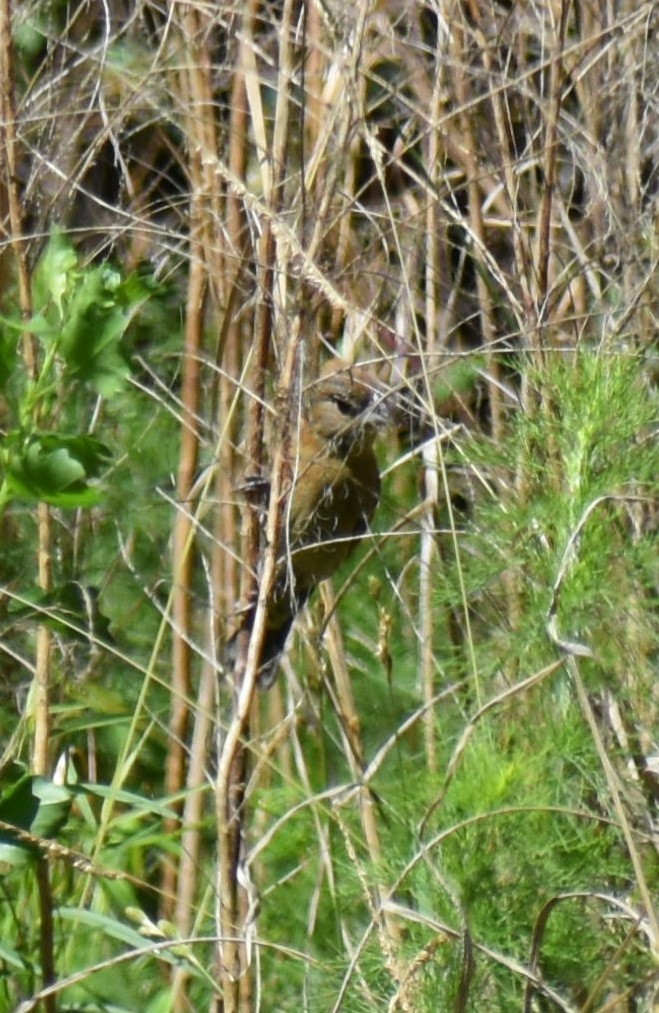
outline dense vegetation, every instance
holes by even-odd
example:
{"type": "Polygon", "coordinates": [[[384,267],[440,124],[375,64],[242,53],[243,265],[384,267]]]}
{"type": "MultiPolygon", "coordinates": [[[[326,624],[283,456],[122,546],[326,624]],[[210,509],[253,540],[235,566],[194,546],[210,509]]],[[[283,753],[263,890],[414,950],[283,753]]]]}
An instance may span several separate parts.
{"type": "Polygon", "coordinates": [[[161,1011],[646,1011],[659,1003],[656,481],[656,338],[659,309],[659,10],[655,2],[559,0],[537,5],[483,0],[199,2],[0,0],[1,177],[0,314],[0,862],[0,1010],[161,1011]],[[227,671],[221,645],[269,552],[263,532],[279,507],[276,483],[302,388],[332,354],[371,364],[408,406],[399,430],[380,444],[384,491],[371,538],[304,611],[275,688],[259,694],[250,664],[227,671]],[[269,509],[249,507],[245,479],[273,475],[269,509]]]}

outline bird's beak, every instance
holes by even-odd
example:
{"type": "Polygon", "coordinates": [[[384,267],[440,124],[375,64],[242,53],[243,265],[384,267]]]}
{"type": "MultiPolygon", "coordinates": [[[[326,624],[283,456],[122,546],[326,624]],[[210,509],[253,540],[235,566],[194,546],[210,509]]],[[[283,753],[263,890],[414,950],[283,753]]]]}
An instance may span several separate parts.
{"type": "Polygon", "coordinates": [[[364,414],[364,421],[375,428],[384,428],[392,424],[396,416],[392,396],[390,393],[384,393],[374,392],[373,401],[364,414]]]}

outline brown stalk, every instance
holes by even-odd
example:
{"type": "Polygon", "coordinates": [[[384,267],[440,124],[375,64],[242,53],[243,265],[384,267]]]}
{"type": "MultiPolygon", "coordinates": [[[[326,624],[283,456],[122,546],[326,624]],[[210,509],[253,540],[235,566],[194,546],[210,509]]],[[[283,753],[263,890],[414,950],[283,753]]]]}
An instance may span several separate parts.
{"type": "Polygon", "coordinates": [[[552,223],[553,192],[556,185],[556,175],[558,124],[563,99],[564,69],[564,51],[570,0],[560,0],[560,19],[555,35],[556,51],[550,65],[549,92],[549,101],[545,124],[545,131],[543,147],[543,172],[544,180],[539,211],[537,289],[536,303],[538,311],[539,324],[537,334],[539,365],[543,364],[547,341],[544,327],[540,325],[547,319],[547,302],[549,291],[549,266],[553,245],[551,232],[552,223]]]}
{"type": "MultiPolygon", "coordinates": [[[[189,722],[187,699],[190,695],[193,649],[191,645],[192,623],[192,586],[194,574],[194,526],[188,506],[198,463],[199,449],[198,417],[201,399],[200,382],[204,321],[204,306],[208,285],[209,198],[204,158],[210,144],[208,119],[212,114],[212,106],[207,100],[211,90],[207,79],[209,64],[206,37],[206,22],[195,5],[185,5],[181,14],[180,30],[187,61],[180,73],[178,84],[182,108],[186,110],[186,131],[188,139],[188,169],[190,180],[189,243],[189,269],[181,384],[182,421],[177,484],[177,499],[185,507],[176,513],[172,543],[172,664],[169,739],[164,789],[170,798],[176,796],[185,784],[186,768],[186,744],[189,722]]],[[[164,898],[176,894],[177,869],[172,861],[166,861],[162,886],[164,898]]],[[[176,831],[176,825],[167,824],[164,832],[171,834],[176,831]]],[[[163,916],[172,917],[166,900],[163,916]]],[[[187,899],[180,904],[184,908],[189,904],[187,899]]]]}
{"type": "MultiPolygon", "coordinates": [[[[251,984],[243,924],[248,904],[245,888],[239,882],[244,832],[250,714],[256,685],[257,661],[264,632],[266,601],[275,577],[277,535],[286,465],[284,431],[272,461],[266,543],[257,607],[252,630],[239,638],[238,655],[234,671],[234,700],[218,762],[216,805],[218,833],[218,968],[223,997],[223,1013],[234,1013],[251,1008],[251,984]]],[[[272,216],[263,221],[259,255],[259,302],[255,318],[249,413],[248,465],[257,474],[262,473],[264,461],[265,377],[272,344],[274,285],[278,251],[272,224],[281,208],[286,167],[286,150],[292,68],[290,42],[294,3],[286,0],[283,11],[279,40],[279,72],[271,157],[271,189],[265,193],[272,216]]],[[[261,541],[260,520],[255,510],[246,514],[245,555],[241,593],[244,601],[252,600],[256,590],[255,577],[261,541]]],[[[280,386],[287,396],[292,392],[298,359],[299,336],[293,329],[287,345],[280,386]]],[[[243,32],[251,39],[253,24],[246,20],[243,32]]]]}
{"type": "MultiPolygon", "coordinates": [[[[175,917],[177,932],[182,936],[188,935],[197,891],[201,844],[200,825],[204,810],[205,794],[202,790],[206,775],[213,722],[213,709],[217,696],[217,664],[210,661],[215,655],[215,646],[223,640],[222,618],[234,609],[237,596],[237,571],[234,553],[225,550],[238,542],[234,488],[236,472],[234,446],[236,384],[241,366],[241,340],[243,325],[238,318],[238,297],[244,270],[244,258],[249,237],[240,198],[230,190],[225,198],[228,249],[214,277],[222,284],[223,322],[218,339],[216,355],[217,374],[217,430],[219,434],[214,473],[214,487],[217,506],[214,512],[214,536],[211,549],[210,578],[212,593],[212,613],[209,617],[211,642],[202,667],[197,709],[191,740],[183,820],[182,849],[175,917]]],[[[244,72],[246,41],[244,35],[238,46],[232,81],[228,134],[229,164],[232,175],[244,181],[247,165],[248,116],[244,72]]],[[[173,984],[173,1002],[176,1009],[187,1009],[186,985],[188,976],[183,969],[177,969],[173,984]]],[[[214,194],[220,179],[210,168],[214,162],[211,156],[206,165],[213,175],[206,183],[214,194]]],[[[243,23],[253,18],[256,7],[255,0],[251,1],[242,17],[243,23]]]]}
{"type": "Polygon", "coordinates": [[[609,756],[584,684],[576,656],[569,653],[566,663],[575,687],[578,701],[585,721],[592,737],[607,783],[613,806],[635,874],[636,886],[647,920],[652,952],[656,961],[659,956],[659,913],[644,871],[643,865],[628,816],[622,801],[623,795],[619,777],[609,756]]]}
{"type": "MultiPolygon", "coordinates": [[[[174,922],[179,938],[187,938],[191,934],[194,905],[197,893],[201,848],[200,824],[203,814],[206,794],[202,789],[206,777],[209,744],[213,726],[216,695],[216,669],[208,664],[204,664],[199,687],[194,724],[191,736],[186,787],[187,791],[182,821],[181,846],[181,856],[178,868],[178,889],[174,914],[174,922]]],[[[189,973],[185,967],[178,967],[173,975],[171,1004],[174,1011],[183,1011],[190,1008],[186,989],[189,973]]]]}
{"type": "MultiPolygon", "coordinates": [[[[168,751],[165,778],[165,792],[171,798],[180,791],[185,781],[186,743],[189,717],[187,701],[190,691],[192,659],[191,634],[191,590],[194,570],[193,547],[194,526],[188,510],[179,510],[174,525],[172,555],[173,584],[172,597],[172,669],[168,751]]],[[[191,211],[191,258],[186,311],[185,344],[183,356],[182,395],[184,422],[181,431],[177,491],[178,500],[184,504],[188,502],[197,464],[199,447],[196,422],[199,399],[199,376],[198,353],[202,340],[202,306],[207,280],[199,240],[194,239],[195,228],[194,219],[199,210],[193,197],[191,211]]],[[[172,896],[176,887],[176,869],[169,861],[165,867],[162,888],[165,896],[172,896]]],[[[176,825],[165,826],[165,833],[175,833],[176,825]]]]}
{"type": "MultiPolygon", "coordinates": [[[[435,669],[433,651],[433,632],[435,621],[433,605],[433,560],[437,561],[435,534],[435,513],[438,504],[439,489],[436,454],[431,444],[424,450],[423,497],[425,509],[421,519],[419,559],[420,680],[424,704],[428,704],[434,694],[435,669]]],[[[438,202],[428,195],[425,228],[425,310],[426,322],[425,357],[422,361],[426,370],[426,395],[430,405],[433,401],[428,375],[436,360],[437,346],[443,344],[442,314],[439,304],[440,293],[449,280],[442,277],[443,261],[440,257],[440,219],[438,202]]],[[[436,181],[440,171],[441,137],[439,129],[441,94],[443,75],[437,73],[432,94],[427,154],[429,175],[432,183],[436,181]]],[[[433,708],[428,707],[424,715],[425,754],[429,773],[437,774],[436,716],[433,708]]]]}
{"type": "MultiPolygon", "coordinates": [[[[19,146],[16,130],[16,114],[14,98],[13,55],[10,0],[1,0],[0,5],[0,67],[5,189],[9,220],[9,241],[14,253],[17,272],[19,304],[24,321],[32,317],[32,304],[26,242],[23,226],[23,214],[18,184],[19,174],[19,146]]],[[[49,766],[50,712],[49,708],[50,688],[51,634],[47,626],[39,625],[37,633],[34,690],[34,739],[32,764],[34,773],[47,775],[49,766]]],[[[52,537],[50,509],[46,503],[39,503],[37,510],[38,544],[38,584],[46,592],[52,585],[52,537]]],[[[38,372],[38,349],[34,336],[27,331],[22,334],[22,348],[26,370],[31,380],[36,380],[38,372]]]]}
{"type": "MultiPolygon", "coordinates": [[[[219,969],[224,1000],[224,1013],[250,1009],[251,987],[248,973],[248,957],[243,940],[245,928],[241,921],[247,906],[245,888],[239,882],[244,831],[250,716],[256,685],[258,656],[265,629],[266,603],[275,579],[277,538],[282,504],[282,494],[287,473],[286,442],[282,435],[271,463],[271,489],[265,541],[268,548],[264,554],[257,606],[252,629],[242,645],[234,672],[235,694],[233,707],[219,758],[216,796],[219,857],[218,882],[219,912],[219,969]]],[[[299,335],[292,333],[282,373],[282,391],[292,392],[296,370],[299,335]]],[[[247,517],[247,559],[256,561],[259,553],[260,529],[258,518],[247,517]]],[[[268,333],[263,330],[261,347],[267,352],[268,333]]],[[[253,453],[259,444],[258,434],[250,442],[253,453]]],[[[256,571],[255,564],[245,568],[251,578],[256,571]]]]}
{"type": "MultiPolygon", "coordinates": [[[[486,279],[487,265],[479,252],[487,248],[481,201],[482,197],[480,177],[486,175],[479,163],[472,115],[461,110],[459,117],[462,139],[462,160],[466,170],[470,227],[477,240],[472,253],[478,260],[476,275],[476,284],[483,341],[488,357],[488,371],[493,379],[488,384],[492,437],[498,441],[501,437],[503,428],[503,409],[500,386],[501,373],[499,360],[494,351],[496,343],[496,332],[493,315],[493,304],[486,279]]],[[[471,100],[467,80],[464,52],[466,45],[465,34],[462,25],[456,22],[452,27],[453,86],[459,107],[464,110],[471,100]]]]}
{"type": "MultiPolygon", "coordinates": [[[[336,690],[335,707],[346,742],[345,754],[352,777],[358,785],[358,799],[360,816],[365,842],[373,869],[381,868],[383,852],[377,818],[377,801],[369,787],[361,783],[364,769],[364,752],[360,732],[360,719],[356,706],[341,631],[335,612],[335,603],[332,589],[328,581],[321,585],[322,600],[328,613],[333,613],[327,625],[327,644],[336,690]]],[[[375,883],[373,887],[375,912],[380,921],[379,930],[384,942],[396,980],[400,980],[403,971],[395,960],[393,948],[401,943],[402,939],[399,922],[382,908],[382,899],[386,892],[385,885],[375,883]]]]}
{"type": "MultiPolygon", "coordinates": [[[[16,110],[14,96],[14,72],[12,34],[12,16],[10,0],[0,0],[0,80],[1,126],[4,155],[4,177],[6,204],[9,218],[9,240],[14,254],[17,272],[19,304],[23,319],[28,320],[32,315],[31,289],[19,186],[19,145],[16,129],[16,110]]],[[[34,731],[32,773],[48,776],[49,768],[51,654],[51,633],[47,626],[39,625],[37,631],[33,705],[34,731]]],[[[43,856],[37,859],[35,869],[39,899],[40,923],[39,940],[43,988],[55,983],[53,903],[48,857],[43,856]]],[[[40,502],[37,508],[38,550],[37,570],[39,587],[47,592],[52,586],[52,525],[50,509],[46,503],[40,502]]],[[[38,349],[34,336],[26,330],[22,335],[22,348],[26,371],[33,382],[38,374],[38,349]]],[[[44,997],[43,1006],[45,1013],[56,1013],[55,996],[44,997]]]]}
{"type": "MultiPolygon", "coordinates": [[[[227,250],[224,274],[231,280],[225,293],[224,306],[226,337],[218,351],[217,364],[221,367],[219,387],[217,429],[222,434],[218,448],[219,466],[216,473],[216,491],[219,508],[216,514],[216,535],[211,563],[217,615],[226,616],[234,606],[238,592],[238,574],[234,555],[226,550],[226,546],[238,546],[237,516],[233,492],[237,467],[233,449],[235,425],[233,406],[239,376],[244,364],[245,353],[240,341],[248,332],[249,317],[245,323],[238,318],[239,296],[245,275],[244,262],[250,247],[250,239],[246,217],[240,197],[228,187],[225,202],[226,212],[227,250]]],[[[230,115],[227,137],[229,152],[229,167],[232,177],[244,183],[247,173],[249,120],[245,74],[247,63],[248,31],[244,30],[238,45],[231,86],[230,115]]],[[[250,0],[242,16],[242,25],[252,24],[259,0],[250,0]]]]}

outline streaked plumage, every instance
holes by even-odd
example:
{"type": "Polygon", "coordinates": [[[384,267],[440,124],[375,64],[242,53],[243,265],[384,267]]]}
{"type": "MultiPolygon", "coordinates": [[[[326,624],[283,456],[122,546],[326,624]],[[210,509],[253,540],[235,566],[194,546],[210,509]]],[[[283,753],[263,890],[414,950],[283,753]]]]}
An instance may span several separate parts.
{"type": "MultiPolygon", "coordinates": [[[[267,610],[266,629],[259,665],[259,684],[266,689],[276,676],[279,660],[295,617],[318,584],[332,575],[352,553],[367,529],[377,506],[380,492],[380,475],[373,447],[377,433],[392,419],[381,386],[367,370],[334,360],[325,369],[320,379],[310,386],[304,398],[303,414],[297,435],[293,437],[291,494],[284,505],[276,582],[267,610]]],[[[251,628],[255,610],[251,606],[243,615],[230,643],[241,629],[251,628]]]]}

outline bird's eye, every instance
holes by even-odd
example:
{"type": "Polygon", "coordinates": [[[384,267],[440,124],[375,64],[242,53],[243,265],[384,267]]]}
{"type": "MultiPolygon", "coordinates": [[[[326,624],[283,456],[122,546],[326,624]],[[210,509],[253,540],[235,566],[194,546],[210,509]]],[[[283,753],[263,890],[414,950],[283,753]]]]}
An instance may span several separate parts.
{"type": "Polygon", "coordinates": [[[361,406],[351,401],[345,399],[339,396],[335,396],[331,399],[341,413],[347,416],[354,417],[360,414],[362,409],[361,406]]]}

